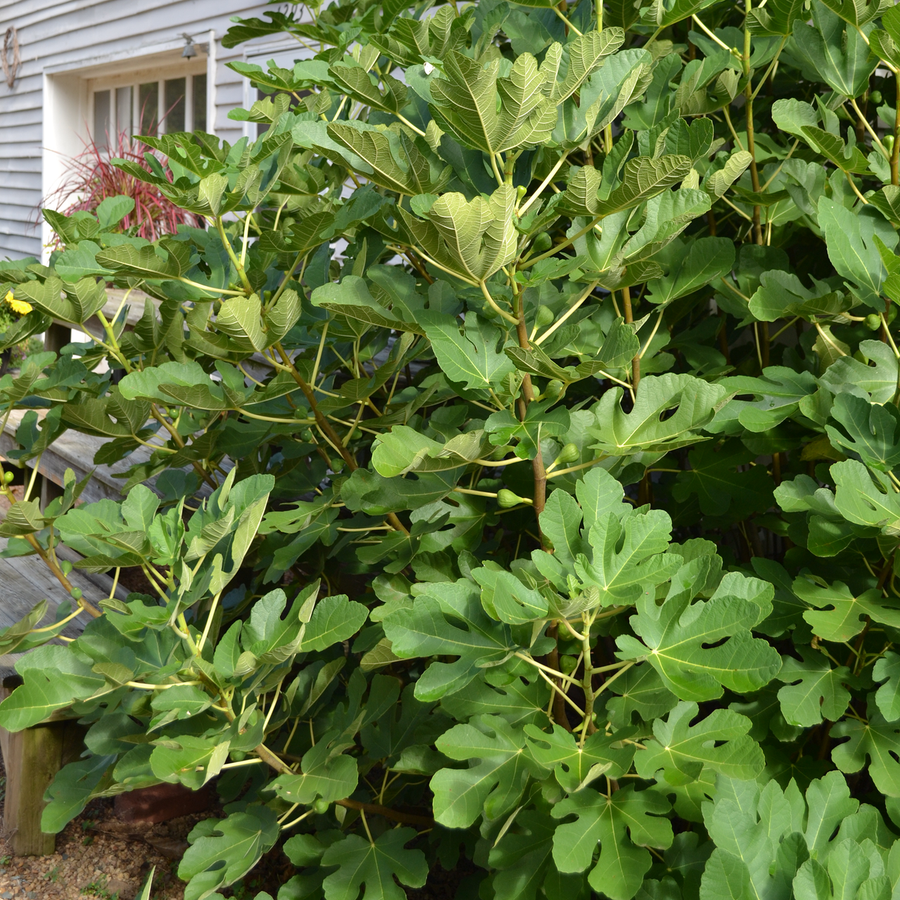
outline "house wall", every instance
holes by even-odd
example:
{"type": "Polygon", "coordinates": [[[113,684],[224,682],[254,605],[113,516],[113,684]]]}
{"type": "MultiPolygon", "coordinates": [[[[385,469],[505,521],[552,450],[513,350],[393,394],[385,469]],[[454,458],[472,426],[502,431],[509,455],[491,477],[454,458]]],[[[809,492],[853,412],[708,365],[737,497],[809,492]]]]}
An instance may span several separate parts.
{"type": "Polygon", "coordinates": [[[209,44],[205,58],[208,78],[207,130],[233,143],[244,134],[244,124],[226,118],[229,111],[245,102],[244,79],[225,66],[227,62],[254,54],[253,41],[228,51],[220,44],[233,15],[258,16],[271,7],[263,0],[33,0],[0,0],[0,48],[8,26],[17,28],[21,62],[15,84],[11,90],[0,72],[0,259],[40,256],[45,238],[40,221],[41,200],[53,191],[65,172],[65,158],[80,152],[90,116],[89,80],[148,67],[162,67],[176,78],[186,62],[181,57],[184,32],[192,35],[196,44],[209,44]]]}

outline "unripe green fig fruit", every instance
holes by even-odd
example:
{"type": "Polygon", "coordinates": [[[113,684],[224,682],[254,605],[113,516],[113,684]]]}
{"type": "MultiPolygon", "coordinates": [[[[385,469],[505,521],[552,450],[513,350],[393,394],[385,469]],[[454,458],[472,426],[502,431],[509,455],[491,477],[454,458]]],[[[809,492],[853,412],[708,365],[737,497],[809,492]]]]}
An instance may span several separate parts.
{"type": "Polygon", "coordinates": [[[891,153],[893,152],[894,143],[895,139],[894,135],[886,135],[882,140],[882,142],[888,152],[891,153]]]}
{"type": "Polygon", "coordinates": [[[6,484],[10,484],[14,480],[15,476],[13,472],[9,471],[5,471],[3,477],[3,479],[6,484]]]}
{"type": "Polygon", "coordinates": [[[556,380],[551,380],[543,393],[543,397],[554,399],[558,397],[562,392],[564,388],[563,382],[556,380]]]}
{"type": "Polygon", "coordinates": [[[553,245],[550,235],[545,232],[543,232],[536,237],[533,244],[533,249],[539,253],[547,252],[553,245]]]}
{"type": "Polygon", "coordinates": [[[568,675],[573,673],[576,667],[577,662],[577,658],[566,655],[560,658],[560,669],[562,673],[568,675]]]}
{"type": "Polygon", "coordinates": [[[524,502],[518,495],[507,489],[501,489],[498,493],[497,497],[498,503],[502,508],[511,508],[519,505],[524,502]]]}
{"type": "Polygon", "coordinates": [[[865,325],[869,330],[874,331],[881,327],[881,317],[874,313],[866,316],[864,321],[865,325]]]}
{"type": "Polygon", "coordinates": [[[65,560],[60,563],[61,570],[66,577],[71,573],[73,569],[73,565],[71,561],[65,560]]]}
{"type": "Polygon", "coordinates": [[[82,589],[75,587],[74,586],[71,591],[71,596],[76,600],[80,600],[83,595],[82,589]]]}
{"type": "Polygon", "coordinates": [[[542,307],[539,308],[535,317],[535,324],[539,327],[544,327],[552,323],[554,319],[554,313],[547,307],[542,307]]]}
{"type": "Polygon", "coordinates": [[[557,463],[572,463],[577,461],[580,457],[580,452],[576,444],[570,442],[563,447],[557,457],[557,463]]]}

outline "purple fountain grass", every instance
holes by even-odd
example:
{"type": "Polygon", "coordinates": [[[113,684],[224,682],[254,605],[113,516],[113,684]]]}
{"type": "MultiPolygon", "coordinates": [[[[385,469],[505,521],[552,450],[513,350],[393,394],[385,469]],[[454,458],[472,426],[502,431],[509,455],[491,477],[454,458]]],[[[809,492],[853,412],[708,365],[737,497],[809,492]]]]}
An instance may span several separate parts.
{"type": "MultiPolygon", "coordinates": [[[[114,146],[104,147],[90,134],[84,141],[84,150],[69,161],[68,170],[63,184],[46,198],[43,205],[55,208],[69,215],[80,210],[93,212],[105,198],[124,196],[134,199],[135,209],[121,221],[121,229],[149,240],[154,240],[165,234],[175,233],[180,224],[202,226],[202,218],[179,208],[162,193],[157,186],[147,183],[120,169],[113,163],[116,158],[127,160],[151,171],[143,154],[154,151],[126,131],[120,131],[116,137],[114,146]]],[[[164,157],[158,157],[171,181],[173,177],[164,157]]]]}

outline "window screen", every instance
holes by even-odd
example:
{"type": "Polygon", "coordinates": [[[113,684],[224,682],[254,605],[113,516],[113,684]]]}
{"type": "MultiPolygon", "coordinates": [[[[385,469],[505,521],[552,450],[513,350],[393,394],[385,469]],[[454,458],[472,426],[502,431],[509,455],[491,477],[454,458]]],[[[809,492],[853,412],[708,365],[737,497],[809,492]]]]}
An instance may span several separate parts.
{"type": "Polygon", "coordinates": [[[203,74],[193,76],[192,81],[192,88],[193,130],[207,131],[207,76],[203,74]]]}
{"type": "Polygon", "coordinates": [[[157,133],[159,95],[158,82],[142,83],[139,87],[137,118],[137,129],[139,134],[153,135],[157,133]]]}
{"type": "Polygon", "coordinates": [[[94,93],[94,125],[93,129],[94,133],[94,140],[101,144],[106,144],[110,135],[111,125],[110,119],[111,107],[110,90],[98,91],[94,93]]]}
{"type": "Polygon", "coordinates": [[[186,78],[165,80],[163,121],[165,133],[183,132],[186,128],[186,78]]]}

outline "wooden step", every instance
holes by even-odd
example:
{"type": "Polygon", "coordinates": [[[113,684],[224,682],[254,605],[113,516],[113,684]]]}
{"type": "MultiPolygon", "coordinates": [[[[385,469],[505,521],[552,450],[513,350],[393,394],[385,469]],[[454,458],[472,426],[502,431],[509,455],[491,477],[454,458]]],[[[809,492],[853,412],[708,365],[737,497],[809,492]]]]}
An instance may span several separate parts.
{"type": "MultiPolygon", "coordinates": [[[[108,466],[95,466],[93,461],[96,453],[108,439],[83,434],[70,429],[61,434],[40,457],[39,475],[60,486],[64,485],[65,470],[71,468],[78,482],[90,473],[94,473],[81,498],[81,502],[95,502],[102,499],[121,500],[125,478],[117,478],[116,475],[125,475],[132,465],[149,461],[151,451],[145,447],[139,447],[125,458],[108,466]]],[[[27,410],[14,410],[10,415],[5,428],[0,435],[0,455],[6,456],[9,451],[18,449],[15,435],[27,410]]],[[[34,461],[29,461],[27,465],[32,466],[34,461]]]]}
{"type": "MultiPolygon", "coordinates": [[[[45,599],[49,601],[48,613],[43,625],[50,624],[60,603],[71,600],[68,594],[42,560],[36,556],[0,558],[0,629],[6,629],[21,620],[40,602],[45,599]]],[[[73,585],[81,589],[84,597],[96,606],[99,601],[109,596],[113,586],[113,579],[104,574],[87,573],[74,568],[68,577],[73,585]]],[[[74,638],[80,634],[87,619],[87,613],[67,624],[62,633],[65,637],[74,638]]],[[[58,551],[60,558],[75,562],[80,559],[79,555],[64,547],[60,547],[58,551]]],[[[0,667],[12,665],[17,655],[0,655],[0,667]]],[[[117,584],[114,596],[123,601],[127,598],[129,591],[117,584]]],[[[8,539],[0,537],[0,552],[6,549],[8,539]]]]}

